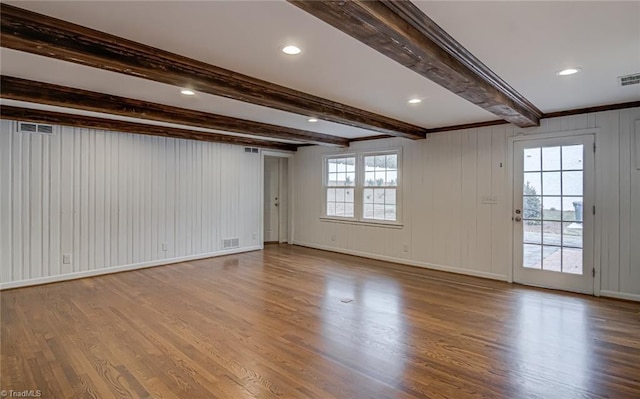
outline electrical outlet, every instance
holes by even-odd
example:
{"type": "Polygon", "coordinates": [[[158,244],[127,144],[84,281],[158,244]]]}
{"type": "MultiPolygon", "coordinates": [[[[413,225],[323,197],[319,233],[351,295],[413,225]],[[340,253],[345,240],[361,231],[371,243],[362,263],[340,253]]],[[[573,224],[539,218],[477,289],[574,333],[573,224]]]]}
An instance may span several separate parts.
{"type": "Polygon", "coordinates": [[[257,232],[253,232],[252,237],[253,240],[256,240],[257,238],[257,232]]]}
{"type": "Polygon", "coordinates": [[[168,250],[168,246],[167,243],[162,243],[162,251],[166,251],[168,250]]]}
{"type": "Polygon", "coordinates": [[[409,252],[409,246],[408,244],[404,244],[403,247],[403,252],[409,252]]]}
{"type": "Polygon", "coordinates": [[[72,255],[70,254],[63,254],[63,264],[71,264],[72,262],[72,255]]]}
{"type": "Polygon", "coordinates": [[[331,234],[330,238],[331,242],[335,242],[336,241],[336,237],[335,234],[331,234]]]}

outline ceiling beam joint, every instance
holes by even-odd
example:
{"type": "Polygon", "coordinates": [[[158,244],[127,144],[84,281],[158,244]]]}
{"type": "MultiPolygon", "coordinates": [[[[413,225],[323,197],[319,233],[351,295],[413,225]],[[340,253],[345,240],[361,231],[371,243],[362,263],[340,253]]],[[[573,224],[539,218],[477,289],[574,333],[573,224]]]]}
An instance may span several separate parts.
{"type": "Polygon", "coordinates": [[[309,131],[280,126],[188,109],[74,88],[2,75],[0,79],[0,96],[5,99],[104,113],[126,117],[156,121],[242,134],[313,144],[338,146],[345,147],[349,145],[348,139],[309,131]]]}
{"type": "Polygon", "coordinates": [[[427,129],[394,119],[265,81],[106,33],[2,3],[0,3],[0,16],[1,22],[0,43],[2,47],[79,64],[180,87],[189,87],[198,92],[219,96],[306,116],[404,138],[424,139],[427,129]]]}
{"type": "Polygon", "coordinates": [[[133,122],[82,115],[21,107],[3,105],[0,109],[0,117],[11,120],[86,128],[106,130],[117,132],[139,134],[190,140],[204,141],[237,145],[265,148],[288,151],[296,151],[298,146],[293,144],[213,133],[133,122]]]}
{"type": "Polygon", "coordinates": [[[520,127],[537,126],[542,115],[541,111],[509,85],[473,55],[411,2],[407,0],[359,0],[343,1],[287,0],[294,5],[340,30],[406,67],[438,84],[453,93],[494,114],[503,119],[520,127]]]}

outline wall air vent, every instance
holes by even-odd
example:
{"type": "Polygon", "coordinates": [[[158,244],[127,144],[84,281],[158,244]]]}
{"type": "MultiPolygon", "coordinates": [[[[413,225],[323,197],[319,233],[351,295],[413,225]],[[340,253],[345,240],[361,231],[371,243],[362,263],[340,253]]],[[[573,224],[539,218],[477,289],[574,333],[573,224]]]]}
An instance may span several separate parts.
{"type": "Polygon", "coordinates": [[[622,87],[631,85],[640,84],[640,73],[635,73],[637,74],[634,74],[623,76],[618,77],[619,82],[622,87]]]}
{"type": "Polygon", "coordinates": [[[224,239],[223,240],[223,249],[227,249],[238,248],[239,246],[239,238],[226,238],[224,239]]]}
{"type": "Polygon", "coordinates": [[[17,131],[21,133],[29,133],[44,134],[49,135],[53,134],[53,125],[42,124],[27,122],[18,122],[17,127],[17,131]]]}
{"type": "Polygon", "coordinates": [[[259,149],[258,148],[246,147],[244,149],[245,154],[246,153],[254,153],[258,154],[259,153],[259,149]]]}

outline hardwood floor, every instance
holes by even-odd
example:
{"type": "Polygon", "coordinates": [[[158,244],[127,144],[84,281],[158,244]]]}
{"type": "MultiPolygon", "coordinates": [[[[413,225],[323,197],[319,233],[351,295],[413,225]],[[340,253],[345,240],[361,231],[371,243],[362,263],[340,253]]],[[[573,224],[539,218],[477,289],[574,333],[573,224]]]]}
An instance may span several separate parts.
{"type": "Polygon", "coordinates": [[[1,390],[41,390],[43,398],[474,398],[564,398],[585,397],[640,398],[640,304],[541,290],[286,245],[271,245],[260,251],[67,282],[1,292],[1,390]]]}

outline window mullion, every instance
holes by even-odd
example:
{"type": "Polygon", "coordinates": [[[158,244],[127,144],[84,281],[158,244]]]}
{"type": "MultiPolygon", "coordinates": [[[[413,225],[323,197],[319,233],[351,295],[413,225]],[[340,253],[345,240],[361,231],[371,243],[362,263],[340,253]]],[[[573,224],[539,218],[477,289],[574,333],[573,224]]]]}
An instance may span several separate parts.
{"type": "Polygon", "coordinates": [[[356,175],[354,191],[354,218],[359,221],[362,220],[362,188],[363,176],[362,169],[363,165],[362,160],[362,155],[358,155],[356,158],[356,175]]]}

